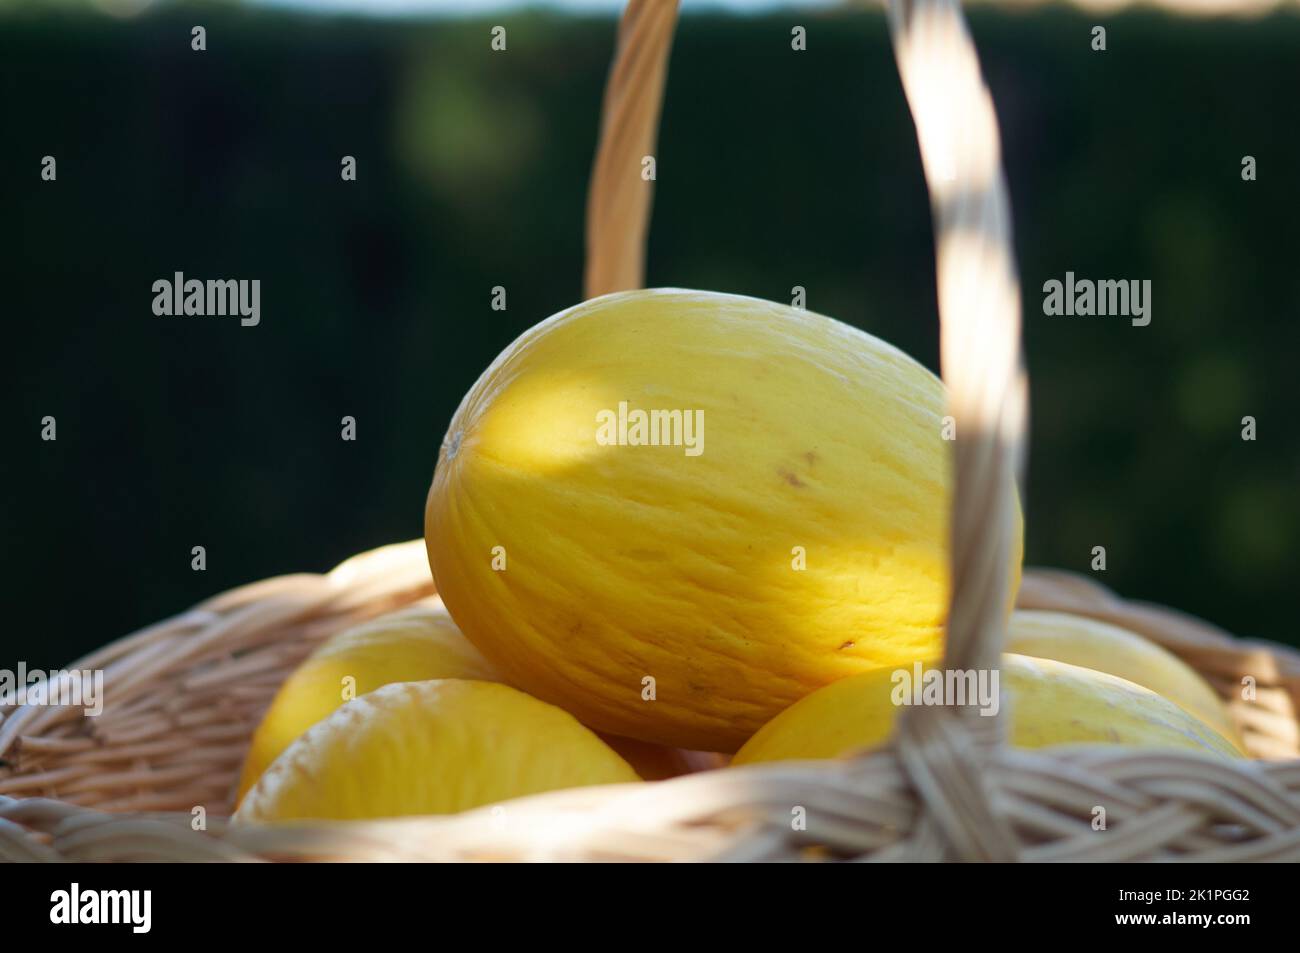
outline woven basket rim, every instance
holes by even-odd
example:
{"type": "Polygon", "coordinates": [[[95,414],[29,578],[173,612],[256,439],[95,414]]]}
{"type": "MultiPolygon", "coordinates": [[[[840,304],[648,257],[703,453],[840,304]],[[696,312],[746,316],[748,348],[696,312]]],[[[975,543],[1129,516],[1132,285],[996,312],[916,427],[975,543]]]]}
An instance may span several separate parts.
{"type": "MultiPolygon", "coordinates": [[[[0,769],[0,859],[173,860],[777,859],[803,855],[851,856],[860,851],[897,851],[899,834],[918,813],[905,770],[888,749],[854,762],[794,762],[729,769],[641,785],[553,792],[502,806],[519,822],[503,827],[491,808],[450,817],[350,824],[306,824],[266,828],[234,828],[222,820],[245,743],[231,746],[221,763],[199,760],[202,771],[225,771],[221,792],[196,791],[185,777],[171,778],[183,751],[164,763],[155,790],[160,806],[120,812],[121,790],[80,789],[64,801],[45,797],[47,788],[21,786],[32,778],[25,761],[92,769],[91,773],[51,782],[76,786],[101,766],[74,760],[116,749],[74,715],[14,736],[6,719],[0,753],[18,766],[0,769]],[[822,819],[816,844],[789,830],[789,803],[801,803],[822,819]],[[208,832],[190,831],[196,803],[207,808],[208,832]]],[[[1119,813],[1133,812],[1137,828],[1156,816],[1155,841],[1170,858],[1279,859],[1294,857],[1293,829],[1300,825],[1300,760],[1297,756],[1300,653],[1288,647],[1243,642],[1197,619],[1185,629],[1157,624],[1158,641],[1195,666],[1207,660],[1221,672],[1257,664],[1260,650],[1273,662],[1277,680],[1261,679],[1261,694],[1273,706],[1235,706],[1232,711],[1258,757],[1279,758],[1224,766],[1194,755],[1101,749],[1037,752],[1004,749],[993,757],[1008,791],[1040,801],[1020,804],[1028,830],[1043,839],[1024,846],[1018,860],[1148,859],[1149,838],[1115,838],[1100,846],[1086,834],[1046,839],[1041,832],[1069,829],[1068,791],[1073,784],[1094,795],[1109,791],[1119,813]],[[1201,785],[1254,824],[1249,836],[1211,823],[1208,838],[1183,809],[1171,812],[1150,790],[1125,790],[1133,777],[1191,792],[1201,785]]],[[[255,611],[287,592],[311,594],[295,614],[301,654],[335,630],[391,608],[435,599],[422,543],[417,540],[359,555],[330,573],[289,575],[241,586],[147,630],[152,638],[126,637],[103,652],[131,643],[145,658],[156,661],[158,641],[174,643],[168,674],[141,685],[127,707],[197,679],[221,695],[229,681],[247,678],[247,656],[275,657],[285,630],[282,612],[255,611]],[[183,643],[202,641],[204,631],[242,647],[223,654],[185,655],[183,643]]],[[[1114,619],[1131,605],[1088,578],[1060,571],[1029,569],[1020,606],[1114,619]]],[[[295,662],[281,659],[261,704],[295,662]]],[[[245,742],[258,714],[246,711],[242,730],[245,742]]],[[[1149,625],[1152,607],[1137,603],[1149,625]]],[[[170,726],[145,737],[166,737],[170,726]]]]}

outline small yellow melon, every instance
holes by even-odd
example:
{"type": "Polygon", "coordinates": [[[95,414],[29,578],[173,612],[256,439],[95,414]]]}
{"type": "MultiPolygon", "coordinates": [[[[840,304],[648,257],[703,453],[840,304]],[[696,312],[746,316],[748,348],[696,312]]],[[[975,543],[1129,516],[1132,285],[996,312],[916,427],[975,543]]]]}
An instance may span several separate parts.
{"type": "Polygon", "coordinates": [[[323,719],[346,701],[393,682],[453,678],[499,681],[496,670],[464,637],[440,602],[430,600],[341,631],[318,647],[284,682],[253,735],[241,774],[237,803],[272,761],[310,727],[323,719]]]}
{"type": "MultiPolygon", "coordinates": [[[[1183,748],[1229,758],[1240,757],[1239,752],[1217,732],[1169,700],[1145,688],[1115,676],[1053,660],[1004,654],[999,679],[1004,704],[1009,706],[1011,745],[1028,749],[1067,744],[1092,743],[1159,748],[1183,748]]],[[[878,745],[889,737],[901,708],[898,699],[911,696],[904,688],[914,682],[912,668],[884,669],[838,681],[806,697],[772,720],[742,747],[733,760],[736,765],[779,760],[833,758],[878,745]]]]}
{"type": "Polygon", "coordinates": [[[389,684],[349,702],[294,741],[261,776],[238,807],[234,821],[258,823],[308,819],[355,819],[453,813],[536,793],[574,787],[640,781],[634,770],[599,738],[564,711],[499,683],[445,679],[389,684]]]}
{"type": "Polygon", "coordinates": [[[1244,752],[1240,736],[1221,698],[1196,671],[1170,652],[1148,639],[1120,627],[1087,617],[1057,612],[1029,610],[1016,610],[1010,619],[1005,650],[1010,653],[1056,660],[1114,675],[1143,686],[1172,701],[1199,718],[1244,752]]]}

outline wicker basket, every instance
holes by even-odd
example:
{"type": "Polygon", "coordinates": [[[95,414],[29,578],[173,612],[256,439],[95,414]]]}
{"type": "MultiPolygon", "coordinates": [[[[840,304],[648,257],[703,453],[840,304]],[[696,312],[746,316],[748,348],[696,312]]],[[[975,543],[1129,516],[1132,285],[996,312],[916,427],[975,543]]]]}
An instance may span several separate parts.
{"type": "MultiPolygon", "coordinates": [[[[105,712],[92,720],[76,709],[31,706],[4,710],[0,733],[0,856],[8,860],[631,860],[851,858],[881,860],[1300,860],[1300,653],[1282,646],[1245,642],[1171,609],[1123,601],[1086,578],[1056,571],[1027,571],[1017,600],[1022,607],[1068,611],[1116,622],[1170,649],[1202,673],[1227,701],[1253,760],[1229,763],[1189,753],[1089,747],[1020,752],[1003,744],[1000,718],[973,717],[970,708],[907,708],[889,745],[842,761],[783,763],[713,771],[664,782],[559,791],[453,816],[255,827],[227,825],[236,778],[250,735],[281,681],[317,643],[345,626],[435,594],[421,540],[364,553],[325,575],[290,575],[245,586],[119,641],[69,667],[105,671],[105,712]],[[1093,829],[1097,806],[1106,808],[1106,830],[1093,829]]],[[[944,665],[963,669],[997,667],[1014,511],[1000,488],[1020,470],[1027,393],[1019,346],[1019,297],[994,111],[956,0],[890,0],[889,15],[899,68],[916,124],[935,215],[944,376],[960,435],[956,445],[952,586],[944,665]]],[[[640,157],[653,152],[676,0],[631,0],[621,26],[588,207],[588,295],[640,286],[651,193],[639,175],[640,157]]]]}

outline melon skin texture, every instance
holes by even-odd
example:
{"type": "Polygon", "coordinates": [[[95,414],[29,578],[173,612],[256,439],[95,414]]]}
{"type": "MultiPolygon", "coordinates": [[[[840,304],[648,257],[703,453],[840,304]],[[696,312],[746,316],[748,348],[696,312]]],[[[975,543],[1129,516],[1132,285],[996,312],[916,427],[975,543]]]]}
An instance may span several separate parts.
{"type": "MultiPolygon", "coordinates": [[[[1135,683],[1105,673],[1053,660],[1008,654],[1003,656],[1000,680],[1003,716],[1010,719],[1008,737],[1012,746],[1027,749],[1076,744],[1105,744],[1149,748],[1186,749],[1221,758],[1238,758],[1242,755],[1221,735],[1171,701],[1135,683]]],[[[884,669],[840,681],[813,693],[772,720],[740,749],[731,764],[740,765],[772,761],[837,758],[880,745],[890,737],[896,719],[904,709],[893,700],[895,670],[884,669]]]]}
{"type": "MultiPolygon", "coordinates": [[[[426,507],[425,538],[437,588],[464,634],[516,685],[604,732],[690,749],[733,751],[777,713],[821,686],[852,674],[938,655],[947,602],[951,445],[941,437],[946,396],[938,378],[898,349],[830,318],[762,300],[707,292],[663,289],[605,295],[556,315],[522,335],[482,375],[455,413],[442,447],[426,507]],[[703,441],[654,446],[599,440],[601,424],[630,411],[681,411],[703,421],[703,441]]],[[[1009,570],[1019,583],[1019,544],[1009,570]]]]}
{"type": "Polygon", "coordinates": [[[321,645],[284,681],[253,735],[242,770],[236,801],[240,801],[270,764],[300,735],[345,703],[344,688],[351,699],[393,682],[456,678],[484,681],[500,681],[495,669],[461,633],[440,601],[430,600],[340,631],[321,645]]]}
{"type": "MultiPolygon", "coordinates": [[[[440,600],[436,597],[343,630],[320,645],[282,685],[254,733],[243,766],[236,799],[238,805],[270,764],[302,734],[346,703],[342,689],[347,685],[352,700],[388,684],[450,678],[479,681],[501,681],[498,672],[462,634],[440,600]]],[[[683,750],[609,735],[599,737],[645,780],[660,780],[724,766],[715,754],[683,750]]]]}
{"type": "Polygon", "coordinates": [[[1008,653],[1051,659],[1108,673],[1138,684],[1163,696],[1197,717],[1226,738],[1238,751],[1245,753],[1242,739],[1223,702],[1211,686],[1193,669],[1172,653],[1140,635],[1115,625],[1087,617],[1051,611],[1016,610],[1009,621],[1005,648],[1008,653]]]}
{"type": "Polygon", "coordinates": [[[309,729],[280,754],[246,795],[232,819],[238,823],[266,823],[295,820],[343,820],[453,813],[541,792],[592,785],[641,782],[632,768],[599,738],[564,711],[501,684],[469,680],[443,679],[389,684],[349,702],[309,729]]]}

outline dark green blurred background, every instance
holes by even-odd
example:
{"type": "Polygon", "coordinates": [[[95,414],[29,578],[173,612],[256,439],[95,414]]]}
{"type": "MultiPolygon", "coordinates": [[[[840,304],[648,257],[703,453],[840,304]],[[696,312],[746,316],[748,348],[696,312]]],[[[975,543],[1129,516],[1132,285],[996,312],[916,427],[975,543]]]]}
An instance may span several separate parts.
{"type": "MultiPolygon", "coordinates": [[[[356,551],[421,535],[423,502],[444,427],[461,396],[492,357],[526,327],[580,299],[584,195],[615,21],[518,12],[476,22],[323,18],[222,7],[168,8],[130,21],[26,6],[0,12],[4,295],[0,548],[5,618],[0,665],[54,666],[227,588],[276,573],[326,569],[356,551]],[[245,330],[235,319],[154,317],[150,284],[180,269],[190,277],[262,279],[262,325],[245,330]],[[509,53],[489,52],[488,26],[508,26],[509,53]],[[189,26],[207,26],[208,53],[190,52],[189,26]],[[339,180],[342,155],[358,157],[359,182],[339,180]],[[340,441],[341,416],[358,418],[358,442],[340,441]],[[40,181],[40,158],[58,158],[58,182],[40,181]],[[40,441],[42,416],[58,418],[58,442],[40,441]],[[492,286],[508,288],[508,312],[490,310],[492,286]],[[193,545],[207,546],[208,571],[190,570],[193,545]]],[[[1087,571],[1092,546],[1108,547],[1106,582],[1124,594],[1174,604],[1241,633],[1295,643],[1300,440],[1295,411],[1300,190],[1300,18],[1195,22],[1152,14],[1098,18],[1052,9],[1017,16],[977,9],[971,21],[1000,113],[1022,271],[1033,407],[1027,561],[1087,571]],[[1082,277],[1153,279],[1153,322],[1042,316],[1042,283],[1069,270],[1082,277]],[[1108,52],[1089,50],[1091,23],[1108,25],[1108,52]],[[1258,157],[1259,181],[1240,180],[1244,154],[1258,157]],[[1242,416],[1258,418],[1258,441],[1240,439],[1242,416]]],[[[929,211],[915,142],[880,11],[855,9],[826,15],[686,16],[678,32],[666,95],[648,281],[789,300],[792,285],[806,286],[809,307],[872,331],[936,367],[937,324],[929,211]],[[789,50],[791,23],[809,26],[809,52],[789,50]]]]}

